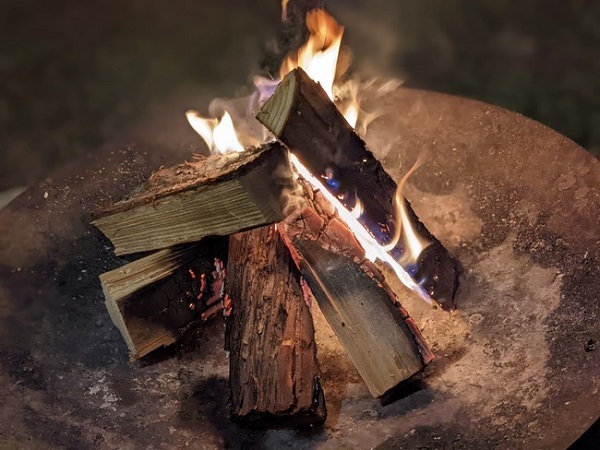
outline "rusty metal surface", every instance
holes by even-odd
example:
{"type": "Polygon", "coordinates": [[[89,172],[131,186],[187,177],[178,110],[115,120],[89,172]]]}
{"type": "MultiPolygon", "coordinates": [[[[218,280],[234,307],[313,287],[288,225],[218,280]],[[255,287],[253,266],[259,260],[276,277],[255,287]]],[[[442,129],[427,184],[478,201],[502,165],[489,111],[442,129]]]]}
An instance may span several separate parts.
{"type": "Polygon", "coordinates": [[[393,93],[372,100],[387,113],[372,123],[365,138],[397,180],[423,151],[429,154],[426,164],[413,177],[406,195],[430,230],[459,257],[465,268],[458,294],[459,311],[453,315],[429,309],[395,285],[439,357],[423,376],[421,388],[385,407],[372,398],[317,310],[315,318],[329,417],[324,430],[249,432],[230,424],[227,418],[227,361],[222,351],[223,325],[219,320],[190,332],[182,343],[157,355],[144,367],[129,367],[125,346],[105,311],[97,275],[118,265],[107,241],[88,224],[96,203],[123,195],[157,166],[188,158],[200,146],[175,109],[164,111],[164,118],[147,124],[96,156],[79,160],[27,191],[0,214],[0,442],[16,448],[175,448],[189,446],[196,448],[279,448],[283,445],[298,448],[566,448],[600,415],[600,349],[591,350],[588,341],[600,341],[600,237],[597,229],[600,210],[600,163],[571,141],[524,117],[484,104],[448,96],[399,88],[393,93]]]}

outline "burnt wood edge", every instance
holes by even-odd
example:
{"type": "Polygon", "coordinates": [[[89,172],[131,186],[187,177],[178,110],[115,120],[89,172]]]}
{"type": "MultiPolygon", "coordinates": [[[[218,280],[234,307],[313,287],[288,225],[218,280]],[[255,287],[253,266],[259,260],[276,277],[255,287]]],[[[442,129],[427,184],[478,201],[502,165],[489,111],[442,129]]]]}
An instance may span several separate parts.
{"type": "Polygon", "coordinates": [[[268,411],[254,411],[250,414],[242,416],[234,413],[230,416],[232,421],[244,428],[257,429],[284,428],[309,426],[313,427],[317,426],[321,426],[326,422],[327,416],[327,412],[324,392],[321,383],[320,375],[313,378],[313,389],[312,402],[310,406],[299,410],[286,412],[282,412],[275,414],[268,411]]]}

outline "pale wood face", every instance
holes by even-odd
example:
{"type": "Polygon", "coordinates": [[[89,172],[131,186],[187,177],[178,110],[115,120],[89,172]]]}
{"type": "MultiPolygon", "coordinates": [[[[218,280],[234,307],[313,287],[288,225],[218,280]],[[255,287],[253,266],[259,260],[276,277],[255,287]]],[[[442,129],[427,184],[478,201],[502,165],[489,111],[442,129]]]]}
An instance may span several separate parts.
{"type": "MultiPolygon", "coordinates": [[[[279,170],[288,167],[287,152],[281,145],[272,143],[237,159],[230,165],[230,155],[216,155],[204,161],[210,161],[210,165],[201,169],[195,179],[195,172],[186,175],[186,180],[165,191],[164,186],[158,182],[138,195],[116,205],[116,213],[97,219],[94,223],[113,243],[116,255],[121,255],[164,248],[183,243],[194,242],[211,235],[224,236],[245,229],[282,220],[286,201],[283,191],[293,183],[290,170],[279,170]],[[152,189],[158,189],[159,198],[154,200],[152,189]]],[[[167,179],[177,178],[180,167],[163,170],[167,179]]]]}

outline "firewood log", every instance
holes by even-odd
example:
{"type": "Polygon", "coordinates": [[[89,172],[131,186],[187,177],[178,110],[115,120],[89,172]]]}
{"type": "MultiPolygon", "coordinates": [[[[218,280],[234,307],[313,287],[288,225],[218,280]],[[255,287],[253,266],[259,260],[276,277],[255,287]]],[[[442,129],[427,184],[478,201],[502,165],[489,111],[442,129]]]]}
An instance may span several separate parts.
{"type": "Polygon", "coordinates": [[[130,351],[132,360],[137,360],[160,347],[170,345],[179,339],[191,323],[207,312],[220,299],[222,282],[216,275],[214,267],[215,257],[224,251],[225,245],[220,238],[198,245],[190,245],[172,249],[165,249],[100,275],[100,279],[105,297],[105,304],[113,322],[121,333],[130,351]]]}
{"type": "MultiPolygon", "coordinates": [[[[395,227],[394,198],[398,186],[385,171],[381,164],[367,148],[365,142],[358,136],[320,86],[312,80],[300,67],[287,74],[279,85],[274,94],[264,105],[256,117],[285,144],[315,176],[328,178],[326,186],[334,195],[342,197],[342,203],[350,209],[360,200],[365,211],[360,220],[381,244],[388,244],[394,234],[395,227]]],[[[411,273],[414,280],[425,289],[429,295],[446,309],[455,308],[454,297],[458,285],[459,263],[427,229],[420,221],[411,207],[407,205],[409,219],[419,235],[431,243],[422,253],[411,273]]],[[[406,250],[401,240],[391,252],[400,258],[406,250]]]]}
{"type": "Polygon", "coordinates": [[[373,264],[364,258],[364,251],[350,230],[336,215],[334,210],[323,203],[325,199],[317,193],[314,202],[306,200],[308,204],[301,212],[287,218],[285,222],[278,224],[278,229],[290,249],[292,256],[316,299],[321,310],[374,397],[382,398],[390,395],[408,379],[423,369],[433,357],[417,326],[400,304],[396,296],[388,286],[381,271],[373,264]]]}
{"type": "Polygon", "coordinates": [[[231,236],[228,261],[226,289],[232,303],[232,310],[227,322],[227,347],[230,352],[231,416],[234,421],[247,427],[282,427],[324,423],[326,416],[324,395],[321,389],[311,313],[303,298],[298,272],[274,226],[266,226],[231,236]]]}
{"type": "Polygon", "coordinates": [[[283,220],[282,208],[286,205],[282,194],[291,181],[287,176],[290,172],[288,168],[287,152],[281,145],[271,143],[256,149],[222,155],[214,155],[204,159],[157,171],[133,196],[117,203],[103,211],[104,216],[92,222],[112,241],[117,255],[161,249],[184,243],[198,241],[207,236],[216,235],[223,236],[246,229],[283,220]]]}

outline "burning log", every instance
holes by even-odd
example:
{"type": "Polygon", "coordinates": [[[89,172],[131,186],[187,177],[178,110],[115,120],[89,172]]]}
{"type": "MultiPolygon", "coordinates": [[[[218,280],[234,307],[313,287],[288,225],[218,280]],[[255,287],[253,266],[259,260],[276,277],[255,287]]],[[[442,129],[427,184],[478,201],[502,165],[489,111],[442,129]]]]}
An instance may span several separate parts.
{"type": "Polygon", "coordinates": [[[290,217],[278,227],[302,275],[307,281],[324,315],[341,342],[374,397],[380,398],[393,393],[398,386],[422,369],[433,357],[416,325],[399,303],[395,295],[386,283],[383,275],[377,267],[364,258],[364,251],[348,227],[335,215],[333,207],[317,192],[314,203],[310,202],[300,213],[290,217]]]}
{"type": "Polygon", "coordinates": [[[220,298],[222,281],[213,276],[214,268],[212,256],[218,247],[211,245],[181,247],[176,249],[165,249],[100,275],[106,306],[113,322],[120,331],[130,351],[132,361],[141,358],[159,347],[170,345],[181,337],[189,325],[220,298]]]}
{"type": "MultiPolygon", "coordinates": [[[[279,85],[274,94],[264,105],[256,117],[289,148],[316,177],[323,176],[327,181],[325,188],[341,200],[346,209],[352,209],[360,202],[364,210],[360,221],[381,245],[389,244],[400,224],[396,219],[394,200],[398,187],[328,97],[324,90],[300,68],[296,68],[287,75],[279,85]]],[[[456,260],[419,220],[410,206],[406,201],[407,214],[411,227],[429,244],[420,255],[416,263],[405,268],[416,284],[447,310],[455,308],[454,297],[458,284],[459,265],[456,260]]],[[[402,227],[398,241],[388,253],[396,260],[400,260],[407,252],[405,227],[402,227]]]]}
{"type": "Polygon", "coordinates": [[[320,373],[317,360],[312,319],[308,306],[304,301],[298,273],[292,262],[288,251],[272,225],[231,236],[227,272],[227,291],[232,301],[232,311],[227,323],[227,345],[230,352],[230,376],[232,420],[246,426],[259,427],[292,426],[323,423],[326,418],[324,395],[319,381],[320,373]]]}
{"type": "Polygon", "coordinates": [[[137,194],[113,205],[104,211],[106,215],[93,222],[112,242],[118,255],[161,249],[184,243],[194,242],[211,235],[227,235],[241,230],[281,221],[284,217],[281,209],[286,205],[282,198],[283,190],[292,183],[287,177],[290,170],[280,172],[279,167],[288,167],[287,151],[279,144],[271,143],[256,149],[243,152],[214,155],[202,160],[186,163],[176,167],[163,169],[155,172],[137,194]]]}

